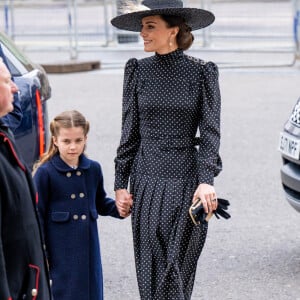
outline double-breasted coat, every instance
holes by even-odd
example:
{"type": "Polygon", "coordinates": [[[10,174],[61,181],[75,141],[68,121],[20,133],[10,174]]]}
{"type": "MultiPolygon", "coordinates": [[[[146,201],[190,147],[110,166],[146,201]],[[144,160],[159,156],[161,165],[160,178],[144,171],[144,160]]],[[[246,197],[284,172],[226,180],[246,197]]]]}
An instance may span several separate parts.
{"type": "Polygon", "coordinates": [[[80,156],[78,169],[73,169],[69,166],[56,154],[52,159],[39,167],[34,175],[34,179],[38,192],[38,206],[47,248],[50,272],[52,279],[53,296],[57,300],[103,300],[103,287],[102,270],[97,225],[98,215],[119,217],[114,200],[107,197],[103,185],[103,177],[100,164],[89,159],[84,155],[80,156]]]}
{"type": "Polygon", "coordinates": [[[36,196],[30,172],[29,172],[17,151],[13,138],[5,127],[1,126],[0,129],[0,300],[17,300],[21,299],[40,300],[51,300],[48,272],[38,219],[36,203],[36,196]]]}

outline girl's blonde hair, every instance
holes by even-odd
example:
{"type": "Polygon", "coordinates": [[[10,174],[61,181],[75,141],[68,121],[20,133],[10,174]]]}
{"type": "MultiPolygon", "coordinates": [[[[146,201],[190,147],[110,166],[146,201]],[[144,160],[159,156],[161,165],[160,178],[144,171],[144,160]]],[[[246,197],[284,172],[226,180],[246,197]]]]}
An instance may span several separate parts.
{"type": "Polygon", "coordinates": [[[89,129],[89,123],[81,113],[75,110],[70,111],[65,111],[56,116],[50,123],[50,131],[51,135],[50,140],[50,144],[48,150],[43,154],[38,162],[34,164],[33,171],[34,173],[37,168],[51,159],[59,151],[54,143],[53,137],[58,137],[60,128],[65,128],[82,127],[85,136],[87,136],[89,129]]]}

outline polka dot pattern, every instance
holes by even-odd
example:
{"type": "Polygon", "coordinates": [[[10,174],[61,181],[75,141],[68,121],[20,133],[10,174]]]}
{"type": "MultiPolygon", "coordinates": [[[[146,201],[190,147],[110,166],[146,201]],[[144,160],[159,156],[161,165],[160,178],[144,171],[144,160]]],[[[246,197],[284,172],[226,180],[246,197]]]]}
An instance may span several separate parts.
{"type": "Polygon", "coordinates": [[[222,167],[219,155],[220,129],[220,97],[218,81],[218,70],[215,64],[185,55],[180,49],[165,55],[156,55],[141,60],[131,59],[126,64],[124,77],[122,134],[115,161],[116,170],[115,189],[126,188],[130,177],[130,189],[134,196],[134,204],[132,212],[132,223],[135,255],[137,276],[141,299],[146,300],[183,300],[190,299],[193,287],[197,262],[205,242],[207,227],[202,225],[196,226],[190,220],[188,211],[195,190],[199,183],[213,184],[213,178],[218,175],[222,167]],[[195,139],[198,129],[201,138],[195,139]]]}

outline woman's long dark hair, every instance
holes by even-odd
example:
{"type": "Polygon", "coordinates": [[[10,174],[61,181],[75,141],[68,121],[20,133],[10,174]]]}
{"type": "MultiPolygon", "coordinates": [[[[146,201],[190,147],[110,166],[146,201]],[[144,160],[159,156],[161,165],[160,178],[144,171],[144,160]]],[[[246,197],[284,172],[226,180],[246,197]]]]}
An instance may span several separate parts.
{"type": "Polygon", "coordinates": [[[179,27],[179,31],[176,37],[176,41],[179,49],[186,50],[191,46],[194,40],[194,36],[191,32],[191,28],[186,24],[184,19],[183,18],[179,16],[165,15],[161,15],[161,18],[167,23],[170,28],[178,26],[179,27]]]}

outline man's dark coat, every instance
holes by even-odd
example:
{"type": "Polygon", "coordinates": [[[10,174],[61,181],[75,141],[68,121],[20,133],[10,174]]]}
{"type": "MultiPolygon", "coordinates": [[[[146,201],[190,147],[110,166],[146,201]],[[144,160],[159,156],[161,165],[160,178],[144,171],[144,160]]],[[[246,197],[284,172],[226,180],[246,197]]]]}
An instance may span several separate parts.
{"type": "Polygon", "coordinates": [[[26,168],[17,151],[13,139],[4,126],[0,126],[0,300],[17,300],[21,299],[40,300],[51,300],[48,274],[39,225],[36,206],[36,197],[30,173],[26,168]]]}

